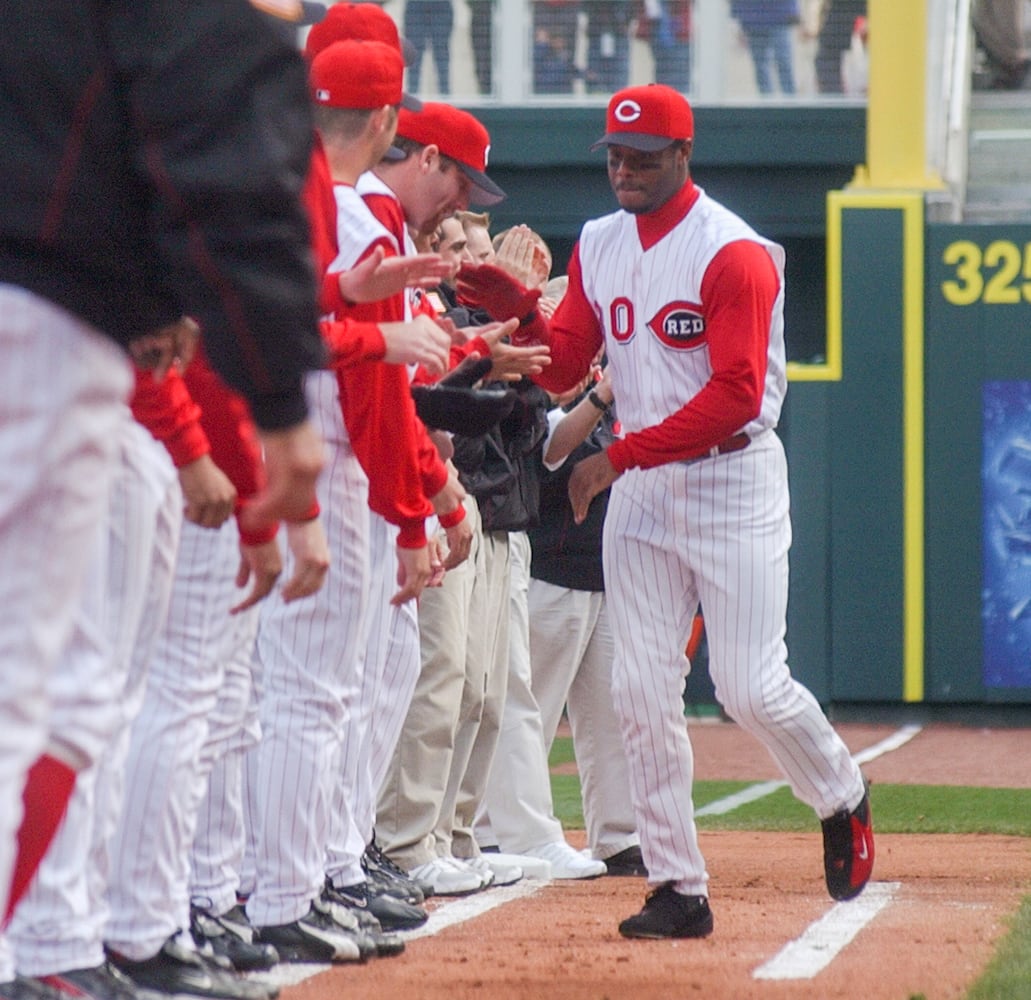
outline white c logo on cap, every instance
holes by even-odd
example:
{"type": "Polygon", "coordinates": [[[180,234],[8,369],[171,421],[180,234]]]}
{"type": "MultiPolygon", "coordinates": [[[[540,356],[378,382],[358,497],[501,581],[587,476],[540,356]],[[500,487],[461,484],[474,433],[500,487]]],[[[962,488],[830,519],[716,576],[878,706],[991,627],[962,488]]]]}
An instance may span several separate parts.
{"type": "Polygon", "coordinates": [[[641,117],[642,111],[640,106],[637,102],[630,99],[625,99],[617,105],[613,111],[613,117],[618,121],[625,124],[635,121],[641,117]]]}
{"type": "Polygon", "coordinates": [[[485,147],[484,154],[484,169],[486,169],[488,165],[491,146],[489,144],[485,147]]]}

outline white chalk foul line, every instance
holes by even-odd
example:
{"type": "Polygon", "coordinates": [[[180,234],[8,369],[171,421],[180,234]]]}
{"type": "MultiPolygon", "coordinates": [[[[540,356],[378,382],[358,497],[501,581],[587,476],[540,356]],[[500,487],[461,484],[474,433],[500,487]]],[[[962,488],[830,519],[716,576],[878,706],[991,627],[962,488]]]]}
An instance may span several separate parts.
{"type": "Polygon", "coordinates": [[[448,928],[479,916],[501,905],[536,894],[540,889],[549,884],[549,880],[525,878],[509,886],[494,888],[465,897],[459,898],[437,907],[431,912],[428,921],[420,927],[404,934],[405,941],[434,935],[448,928]]]}
{"type": "MultiPolygon", "coordinates": [[[[407,942],[415,939],[434,935],[448,928],[479,916],[503,904],[534,895],[551,881],[533,878],[525,878],[510,886],[494,888],[462,898],[457,898],[443,902],[432,910],[426,923],[414,930],[403,932],[399,935],[407,942]]],[[[268,972],[249,974],[246,978],[282,988],[296,985],[314,976],[340,966],[321,963],[281,963],[268,972]]]]}
{"type": "MultiPolygon", "coordinates": [[[[726,814],[739,807],[761,799],[786,786],[787,782],[780,780],[764,782],[749,786],[734,794],[713,801],[695,811],[696,817],[726,814]]],[[[889,736],[852,756],[857,764],[861,765],[899,748],[909,742],[922,730],[922,726],[915,724],[908,724],[889,736]]]]}
{"type": "Polygon", "coordinates": [[[752,978],[764,980],[790,980],[811,979],[829,964],[894,898],[901,884],[897,882],[875,883],[871,881],[860,896],[853,900],[836,904],[821,918],[809,926],[801,936],[788,944],[771,959],[754,970],[752,978]]]}

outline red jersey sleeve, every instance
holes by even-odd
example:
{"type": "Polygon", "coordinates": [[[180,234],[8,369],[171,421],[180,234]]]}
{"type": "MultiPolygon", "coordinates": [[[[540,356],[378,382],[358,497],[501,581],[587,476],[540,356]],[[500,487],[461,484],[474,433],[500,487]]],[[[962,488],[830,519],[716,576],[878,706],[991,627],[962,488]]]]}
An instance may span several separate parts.
{"type": "Polygon", "coordinates": [[[320,137],[316,134],[308,174],[302,193],[302,199],[307,212],[317,273],[322,278],[319,290],[319,309],[321,314],[332,314],[344,305],[337,278],[328,274],[328,268],[338,254],[338,243],[336,235],[337,210],[331,174],[320,137]]]}
{"type": "Polygon", "coordinates": [[[135,388],[130,402],[134,417],[166,448],[175,466],[179,468],[211,452],[211,445],[201,423],[201,409],[191,397],[189,390],[178,370],[173,367],[162,381],[156,381],[150,372],[137,369],[135,388]]]}
{"type": "MultiPolygon", "coordinates": [[[[243,397],[228,388],[211,367],[203,348],[199,346],[196,355],[184,374],[184,379],[192,397],[201,408],[201,423],[211,443],[211,454],[215,463],[226,475],[237,490],[236,512],[239,525],[244,506],[265,486],[265,475],[259,439],[248,407],[243,397]]],[[[278,526],[274,523],[258,531],[248,531],[240,526],[241,540],[246,544],[261,544],[275,537],[278,526]]]]}

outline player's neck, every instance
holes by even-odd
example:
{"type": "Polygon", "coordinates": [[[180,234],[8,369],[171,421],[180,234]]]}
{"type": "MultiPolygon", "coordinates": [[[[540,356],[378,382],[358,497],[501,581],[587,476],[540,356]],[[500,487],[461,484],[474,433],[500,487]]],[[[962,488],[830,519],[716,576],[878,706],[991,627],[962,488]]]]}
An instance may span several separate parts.
{"type": "Polygon", "coordinates": [[[697,199],[699,193],[689,176],[680,189],[661,206],[654,211],[636,217],[638,235],[643,249],[648,250],[666,236],[687,214],[697,199]]]}
{"type": "Polygon", "coordinates": [[[377,161],[372,150],[360,143],[348,144],[324,143],[327,160],[332,178],[335,183],[354,186],[361,174],[372,168],[377,161]]]}

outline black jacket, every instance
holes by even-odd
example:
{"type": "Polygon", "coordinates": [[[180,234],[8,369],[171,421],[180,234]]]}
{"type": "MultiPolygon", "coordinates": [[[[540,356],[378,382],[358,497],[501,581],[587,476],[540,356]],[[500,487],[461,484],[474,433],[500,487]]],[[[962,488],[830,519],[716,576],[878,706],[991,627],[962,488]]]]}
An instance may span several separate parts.
{"type": "Polygon", "coordinates": [[[453,459],[463,486],[477,501],[484,531],[524,531],[538,523],[539,491],[541,460],[540,454],[547,431],[547,412],[550,399],[545,391],[526,378],[517,383],[501,383],[518,393],[513,413],[484,435],[476,437],[453,435],[454,454],[453,459]]]}
{"type": "Polygon", "coordinates": [[[293,29],[239,0],[4,0],[0,59],[0,282],[19,285],[66,308],[122,344],[188,313],[201,322],[207,352],[222,378],[249,399],[258,424],[267,428],[294,425],[305,413],[301,375],[322,362],[308,230],[299,196],[309,163],[312,131],[304,65],[293,29]]]}
{"type": "Polygon", "coordinates": [[[531,577],[568,589],[591,591],[605,591],[602,561],[602,533],[610,490],[606,489],[592,499],[585,522],[579,525],[575,523],[568,493],[568,483],[576,464],[585,458],[607,448],[615,439],[613,426],[615,418],[610,410],[557,470],[549,471],[542,467],[540,491],[540,524],[529,532],[532,550],[531,577]]]}

